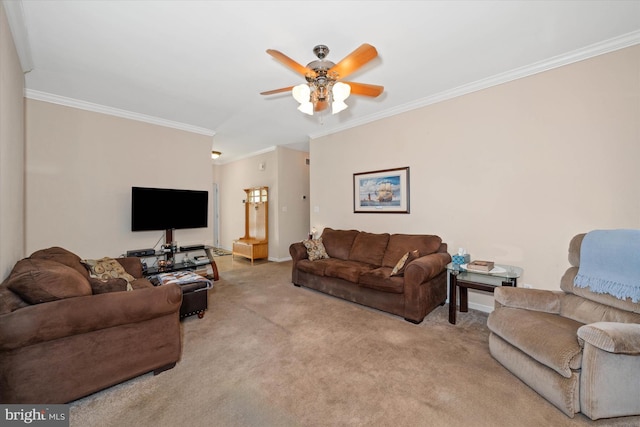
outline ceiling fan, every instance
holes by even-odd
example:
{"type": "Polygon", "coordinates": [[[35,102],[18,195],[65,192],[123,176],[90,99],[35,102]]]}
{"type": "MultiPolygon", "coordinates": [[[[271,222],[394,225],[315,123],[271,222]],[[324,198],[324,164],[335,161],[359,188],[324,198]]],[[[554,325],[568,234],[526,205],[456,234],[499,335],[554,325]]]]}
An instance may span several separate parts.
{"type": "Polygon", "coordinates": [[[379,96],[384,90],[384,86],[341,81],[346,77],[354,72],[373,59],[378,55],[377,50],[371,45],[365,43],[359,47],[336,64],[325,59],[329,52],[329,48],[324,45],[316,45],[313,50],[318,59],[310,62],[307,66],[303,66],[277,50],[269,49],[266,52],[277,60],[305,77],[307,83],[263,92],[260,95],[269,95],[291,91],[293,96],[301,105],[297,109],[304,113],[311,115],[315,112],[323,111],[331,105],[333,114],[348,108],[344,101],[350,94],[373,97],[379,96]]]}

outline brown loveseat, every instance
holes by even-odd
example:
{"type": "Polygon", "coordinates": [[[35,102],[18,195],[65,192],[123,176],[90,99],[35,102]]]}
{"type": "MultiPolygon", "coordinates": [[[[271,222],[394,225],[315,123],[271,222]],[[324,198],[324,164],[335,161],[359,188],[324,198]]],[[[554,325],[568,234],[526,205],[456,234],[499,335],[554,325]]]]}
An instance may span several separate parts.
{"type": "Polygon", "coordinates": [[[445,267],[451,260],[446,244],[442,242],[441,238],[433,235],[377,234],[354,230],[337,230],[325,228],[320,239],[329,258],[310,260],[308,251],[303,242],[294,243],[289,248],[293,260],[292,281],[294,285],[308,287],[347,300],[404,317],[408,321],[419,324],[429,312],[439,305],[444,304],[447,297],[445,267]],[[404,269],[403,275],[391,275],[393,270],[403,256],[410,254],[404,269]]]}
{"type": "Polygon", "coordinates": [[[121,258],[117,260],[132,277],[130,281],[132,291],[126,291],[127,281],[123,279],[102,280],[91,277],[78,256],[62,248],[55,247],[39,251],[18,262],[8,277],[0,285],[0,403],[66,403],[136,376],[152,371],[160,372],[174,366],[181,354],[181,339],[179,317],[182,294],[178,285],[155,287],[143,277],[139,258],[121,258]]]}
{"type": "Polygon", "coordinates": [[[495,289],[495,310],[489,315],[487,325],[490,330],[489,347],[492,355],[511,372],[570,417],[579,411],[592,419],[640,415],[640,302],[634,302],[630,299],[620,299],[606,293],[596,293],[589,287],[579,287],[573,281],[579,273],[581,262],[585,264],[583,241],[585,234],[579,234],[571,240],[569,248],[570,267],[561,279],[561,291],[500,287],[495,289]]]}

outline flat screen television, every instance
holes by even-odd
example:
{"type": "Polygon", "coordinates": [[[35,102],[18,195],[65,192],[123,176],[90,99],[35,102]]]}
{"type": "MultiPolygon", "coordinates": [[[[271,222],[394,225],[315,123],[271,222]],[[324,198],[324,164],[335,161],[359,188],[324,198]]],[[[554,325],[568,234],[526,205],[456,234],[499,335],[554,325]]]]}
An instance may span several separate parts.
{"type": "Polygon", "coordinates": [[[200,228],[206,228],[208,224],[208,191],[137,187],[132,187],[131,198],[131,231],[143,231],[200,228]]]}

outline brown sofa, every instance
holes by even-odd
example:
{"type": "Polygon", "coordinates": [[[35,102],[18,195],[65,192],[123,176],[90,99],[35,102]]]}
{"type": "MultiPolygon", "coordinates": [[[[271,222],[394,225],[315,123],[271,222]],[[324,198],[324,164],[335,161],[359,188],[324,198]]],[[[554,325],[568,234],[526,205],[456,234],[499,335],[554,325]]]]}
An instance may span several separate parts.
{"type": "Polygon", "coordinates": [[[640,302],[634,302],[630,299],[619,299],[609,294],[593,292],[589,287],[578,287],[574,283],[581,262],[581,245],[586,234],[579,234],[571,240],[569,248],[570,267],[561,279],[561,291],[500,287],[495,289],[495,310],[489,315],[487,325],[490,330],[489,347],[492,355],[511,372],[570,417],[579,411],[592,419],[640,415],[640,302]]]}
{"type": "Polygon", "coordinates": [[[438,236],[430,235],[390,234],[385,233],[377,234],[354,230],[337,230],[325,228],[320,239],[329,258],[310,260],[308,251],[303,242],[294,243],[290,247],[290,253],[293,260],[292,273],[292,281],[294,285],[308,287],[350,301],[404,317],[408,321],[419,324],[429,312],[439,305],[443,305],[447,297],[445,267],[451,260],[447,247],[438,236]],[[403,255],[418,250],[418,257],[405,265],[403,275],[391,276],[392,271],[403,255]]]}
{"type": "Polygon", "coordinates": [[[178,285],[155,287],[143,277],[139,258],[121,258],[117,260],[132,277],[130,281],[133,291],[127,291],[127,281],[121,278],[102,280],[93,278],[78,256],[62,248],[55,247],[39,251],[18,262],[8,277],[0,285],[0,402],[37,404],[52,403],[66,403],[147,372],[160,372],[174,366],[181,356],[181,338],[179,316],[182,294],[178,285]]]}

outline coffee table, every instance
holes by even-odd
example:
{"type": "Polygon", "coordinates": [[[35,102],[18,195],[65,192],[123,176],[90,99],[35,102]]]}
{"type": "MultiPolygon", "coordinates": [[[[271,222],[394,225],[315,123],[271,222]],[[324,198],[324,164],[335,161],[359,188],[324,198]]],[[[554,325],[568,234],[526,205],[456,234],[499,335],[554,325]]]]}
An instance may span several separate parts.
{"type": "Polygon", "coordinates": [[[449,274],[449,322],[456,325],[457,288],[460,288],[459,297],[460,312],[468,312],[468,288],[493,293],[497,286],[517,286],[517,279],[523,274],[523,269],[515,266],[496,264],[491,272],[482,272],[467,270],[465,264],[459,265],[450,262],[446,267],[449,274]]]}

